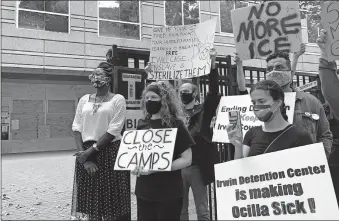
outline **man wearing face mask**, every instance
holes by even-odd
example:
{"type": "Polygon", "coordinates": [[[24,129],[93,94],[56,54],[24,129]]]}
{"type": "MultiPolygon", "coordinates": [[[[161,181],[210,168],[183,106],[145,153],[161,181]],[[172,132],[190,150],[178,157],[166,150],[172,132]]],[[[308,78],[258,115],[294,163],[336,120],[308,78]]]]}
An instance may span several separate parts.
{"type": "MultiPolygon", "coordinates": [[[[332,140],[332,133],[330,130],[328,121],[323,107],[321,103],[318,99],[311,95],[307,93],[300,91],[296,91],[293,87],[292,81],[293,77],[291,67],[291,62],[289,58],[289,54],[284,52],[276,52],[268,57],[266,60],[267,64],[266,75],[266,79],[274,81],[279,84],[282,88],[284,92],[296,92],[296,96],[294,116],[293,124],[302,127],[307,130],[310,134],[312,138],[313,142],[322,142],[324,146],[327,157],[331,154],[332,140]]],[[[245,82],[245,80],[242,69],[241,61],[237,60],[238,74],[237,73],[238,82],[245,82]]],[[[242,94],[248,94],[247,91],[243,91],[242,94]]],[[[239,87],[239,88],[241,92],[241,88],[239,87]]]]}
{"type": "Polygon", "coordinates": [[[198,89],[196,85],[189,83],[184,83],[179,89],[181,100],[184,106],[184,112],[188,129],[196,144],[192,149],[192,163],[190,167],[182,169],[182,175],[184,187],[184,199],[181,220],[188,220],[188,201],[189,189],[192,188],[197,212],[198,220],[209,220],[208,204],[207,185],[214,181],[214,165],[216,162],[217,151],[215,145],[211,143],[212,136],[210,128],[210,125],[221,97],[218,93],[218,74],[215,63],[217,54],[214,48],[210,51],[211,63],[211,70],[209,76],[209,91],[203,104],[200,104],[196,99],[198,93],[198,89]]]}

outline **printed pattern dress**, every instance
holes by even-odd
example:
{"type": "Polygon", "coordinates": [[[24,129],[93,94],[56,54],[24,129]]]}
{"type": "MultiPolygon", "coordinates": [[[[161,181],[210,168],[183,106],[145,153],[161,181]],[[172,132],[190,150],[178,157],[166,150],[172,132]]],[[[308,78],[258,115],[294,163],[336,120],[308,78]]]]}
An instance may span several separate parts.
{"type": "MultiPolygon", "coordinates": [[[[124,98],[119,100],[113,98],[111,102],[104,102],[96,114],[102,114],[107,116],[95,116],[92,112],[92,105],[89,101],[89,96],[84,96],[79,102],[76,115],[72,127],[74,131],[81,131],[84,142],[84,150],[90,148],[95,141],[102,136],[97,130],[95,132],[88,128],[89,124],[83,121],[97,122],[101,128],[106,126],[101,121],[109,116],[110,120],[107,124],[107,132],[115,135],[116,139],[105,148],[89,157],[88,160],[94,162],[99,170],[92,176],[88,174],[83,165],[76,160],[75,167],[71,215],[77,219],[102,220],[128,220],[130,209],[130,173],[125,171],[114,171],[114,166],[120,143],[121,132],[124,123],[126,106],[124,98]],[[87,129],[83,128],[85,124],[87,129]]],[[[92,127],[96,128],[97,124],[92,127]]]]}

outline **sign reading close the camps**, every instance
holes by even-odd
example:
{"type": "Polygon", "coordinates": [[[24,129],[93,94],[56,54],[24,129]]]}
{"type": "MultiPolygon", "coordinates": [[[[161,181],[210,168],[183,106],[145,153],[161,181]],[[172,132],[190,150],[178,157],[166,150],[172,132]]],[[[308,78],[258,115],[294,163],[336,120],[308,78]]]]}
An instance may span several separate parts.
{"type": "Polygon", "coordinates": [[[148,73],[148,80],[175,80],[191,78],[209,74],[211,66],[210,54],[210,50],[213,46],[215,31],[217,20],[215,18],[198,24],[179,26],[175,26],[157,27],[153,28],[150,55],[150,62],[154,62],[155,66],[153,72],[148,73]]]}
{"type": "Polygon", "coordinates": [[[302,40],[301,27],[301,21],[298,1],[268,1],[268,2],[261,4],[233,10],[231,12],[234,37],[236,48],[238,55],[241,60],[246,60],[266,57],[276,51],[294,52],[299,51],[302,40]]]}
{"type": "MultiPolygon", "coordinates": [[[[243,136],[245,136],[246,132],[251,128],[255,126],[259,126],[263,124],[263,122],[259,121],[255,115],[253,111],[253,105],[251,99],[249,95],[240,95],[236,96],[223,96],[220,101],[215,125],[213,135],[213,142],[229,143],[228,135],[226,128],[229,123],[229,116],[228,111],[238,111],[240,112],[242,128],[243,136]]],[[[296,93],[294,92],[289,92],[285,94],[285,101],[286,113],[288,117],[288,121],[293,124],[296,93]]]]}
{"type": "Polygon", "coordinates": [[[176,138],[177,132],[177,128],[165,128],[161,129],[135,130],[126,131],[124,132],[119,149],[114,168],[116,170],[133,170],[137,166],[142,167],[146,170],[159,171],[170,171],[171,169],[173,154],[176,138]]]}
{"type": "Polygon", "coordinates": [[[339,212],[336,198],[325,152],[322,143],[309,145],[265,154],[253,157],[249,157],[215,165],[216,192],[217,208],[217,215],[219,220],[339,220],[339,212]]]}
{"type": "Polygon", "coordinates": [[[339,60],[339,2],[337,1],[329,1],[324,3],[322,7],[321,17],[323,25],[323,26],[327,32],[327,37],[328,35],[327,41],[330,41],[329,42],[326,49],[328,57],[328,60],[331,61],[339,60]]]}

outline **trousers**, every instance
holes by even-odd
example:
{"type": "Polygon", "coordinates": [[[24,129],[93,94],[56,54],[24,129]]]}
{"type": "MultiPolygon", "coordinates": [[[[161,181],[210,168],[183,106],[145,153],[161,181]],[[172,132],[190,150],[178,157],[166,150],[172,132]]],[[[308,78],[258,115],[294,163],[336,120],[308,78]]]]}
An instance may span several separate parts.
{"type": "Polygon", "coordinates": [[[203,181],[199,167],[195,165],[182,169],[182,175],[184,192],[183,199],[183,205],[181,213],[181,220],[189,220],[189,214],[188,210],[189,202],[189,192],[190,188],[192,188],[198,219],[199,220],[210,220],[209,215],[208,205],[207,186],[205,186],[203,181]]]}

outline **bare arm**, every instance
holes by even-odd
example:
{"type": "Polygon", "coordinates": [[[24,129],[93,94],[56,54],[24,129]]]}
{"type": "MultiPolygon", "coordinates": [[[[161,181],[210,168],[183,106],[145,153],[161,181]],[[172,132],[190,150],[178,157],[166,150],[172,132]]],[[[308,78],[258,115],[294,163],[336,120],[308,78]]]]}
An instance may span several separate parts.
{"type": "Polygon", "coordinates": [[[234,142],[233,144],[235,147],[234,159],[239,159],[248,157],[250,149],[250,147],[246,145],[244,145],[238,141],[234,142]]]}
{"type": "Polygon", "coordinates": [[[235,53],[234,63],[235,62],[237,66],[237,82],[239,91],[246,91],[246,87],[245,76],[243,70],[243,64],[242,62],[239,58],[237,53],[235,53]]]}
{"type": "Polygon", "coordinates": [[[292,77],[293,77],[296,71],[297,66],[299,57],[303,54],[304,54],[306,49],[306,46],[303,42],[301,45],[300,51],[294,53],[293,56],[291,66],[291,71],[292,77]]]}
{"type": "Polygon", "coordinates": [[[187,167],[191,165],[192,159],[192,152],[191,148],[187,148],[181,155],[181,157],[173,161],[172,164],[171,171],[179,170],[187,167]]]}
{"type": "Polygon", "coordinates": [[[74,136],[78,152],[79,151],[83,151],[85,150],[83,146],[83,142],[81,133],[77,131],[74,131],[74,136]]]}

